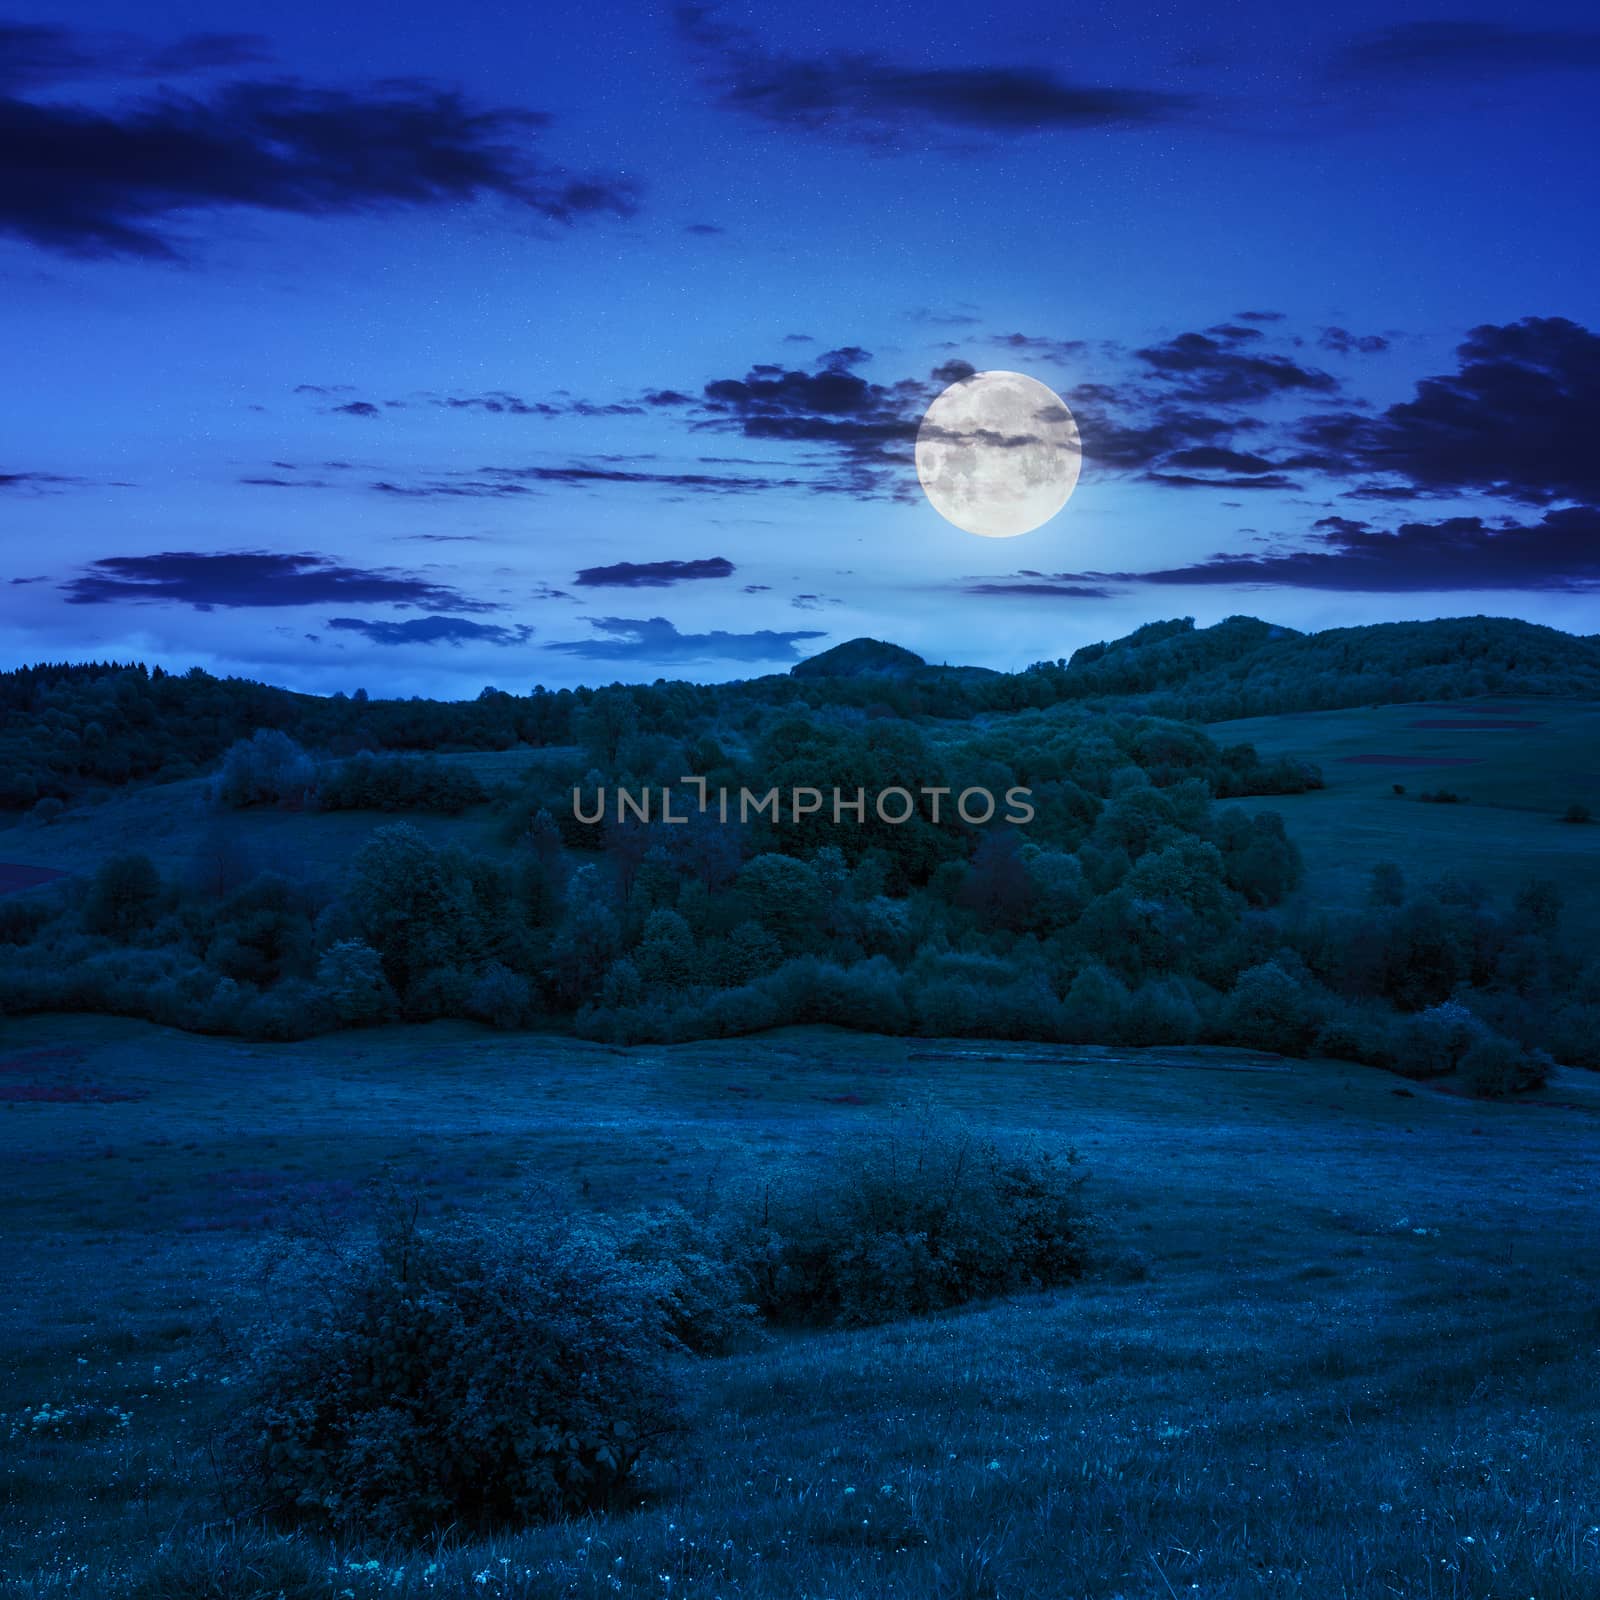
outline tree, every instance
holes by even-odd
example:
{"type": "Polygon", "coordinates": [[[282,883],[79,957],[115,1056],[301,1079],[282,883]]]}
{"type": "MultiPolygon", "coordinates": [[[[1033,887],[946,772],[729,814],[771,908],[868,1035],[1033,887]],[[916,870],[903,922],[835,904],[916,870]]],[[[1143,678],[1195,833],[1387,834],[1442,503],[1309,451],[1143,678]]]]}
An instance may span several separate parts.
{"type": "Polygon", "coordinates": [[[961,903],[974,911],[983,927],[1017,932],[1031,921],[1036,886],[1019,851],[1016,833],[1008,828],[987,832],[981,840],[964,877],[958,897],[961,903]]]}
{"type": "Polygon", "coordinates": [[[315,767],[302,747],[279,729],[262,728],[250,740],[239,740],[228,749],[212,793],[218,805],[240,809],[262,803],[302,805],[315,784],[315,767]]]}
{"type": "Polygon", "coordinates": [[[380,954],[385,975],[401,998],[431,969],[458,962],[467,920],[458,885],[447,876],[435,851],[415,827],[401,823],[378,828],[357,854],[346,894],[360,936],[380,954]]]}
{"type": "Polygon", "coordinates": [[[1313,999],[1302,983],[1273,960],[1246,969],[1239,976],[1223,1010],[1222,1024],[1229,1041],[1244,1047],[1290,1055],[1303,1054],[1319,1021],[1313,999]]]}
{"type": "Polygon", "coordinates": [[[615,774],[622,743],[637,732],[639,724],[638,708],[632,693],[620,685],[595,691],[587,704],[573,715],[574,734],[603,773],[615,774]]]}
{"type": "Polygon", "coordinates": [[[162,889],[160,875],[147,854],[135,852],[111,857],[102,863],[93,877],[84,909],[84,925],[90,932],[124,939],[149,924],[162,889]]]}
{"type": "Polygon", "coordinates": [[[777,937],[786,952],[795,952],[815,943],[826,908],[823,890],[813,866],[786,855],[768,852],[747,862],[737,876],[737,888],[748,917],[777,937]]]}
{"type": "Polygon", "coordinates": [[[1403,871],[1398,864],[1391,861],[1380,861],[1372,867],[1369,880],[1368,901],[1370,905],[1382,907],[1396,907],[1402,904],[1405,898],[1405,880],[1403,871]]]}
{"type": "Polygon", "coordinates": [[[385,976],[379,952],[361,940],[340,940],[324,953],[317,967],[316,979],[319,986],[327,995],[340,1021],[347,1025],[357,1026],[386,1020],[393,1016],[396,1006],[394,991],[385,976]]]}

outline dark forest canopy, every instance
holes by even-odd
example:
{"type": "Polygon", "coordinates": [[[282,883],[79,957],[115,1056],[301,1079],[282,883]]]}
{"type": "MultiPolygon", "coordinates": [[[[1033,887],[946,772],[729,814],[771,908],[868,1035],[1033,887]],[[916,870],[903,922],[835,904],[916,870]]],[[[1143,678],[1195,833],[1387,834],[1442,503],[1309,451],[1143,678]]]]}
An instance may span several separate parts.
{"type": "MultiPolygon", "coordinates": [[[[711,686],[661,679],[629,689],[640,731],[677,734],[765,706],[850,707],[871,716],[953,720],[1073,702],[1191,721],[1500,693],[1576,695],[1600,694],[1600,641],[1512,619],[1482,617],[1373,625],[1305,634],[1250,618],[1235,617],[1201,630],[1189,618],[1152,623],[1130,635],[1013,673],[923,664],[910,652],[873,640],[849,641],[785,673],[711,686]]],[[[575,743],[574,719],[597,693],[589,689],[513,693],[488,687],[472,702],[310,696],[245,680],[105,662],[35,665],[0,674],[0,808],[25,809],[47,795],[68,799],[85,787],[193,775],[209,768],[237,740],[265,727],[287,731],[307,750],[333,757],[367,751],[470,751],[575,743]]]]}
{"type": "Polygon", "coordinates": [[[1236,617],[1204,630],[1181,618],[1010,675],[927,665],[875,640],[840,648],[822,675],[795,672],[711,687],[678,682],[516,695],[489,687],[468,703],[300,695],[254,683],[112,663],[28,668],[0,678],[6,804],[38,826],[118,784],[209,775],[190,864],[108,853],[92,874],[0,901],[0,1011],[81,1010],[129,1014],[203,1030],[282,1038],[392,1018],[469,1017],[512,1028],[539,1022],[622,1043],[745,1033],[793,1021],[903,1033],[1134,1044],[1220,1043],[1462,1075],[1488,1093],[1539,1081],[1551,1059],[1600,1066],[1600,967],[1564,933],[1559,887],[1533,878],[1502,904],[1468,881],[1412,882],[1397,864],[1377,862],[1367,907],[1338,913],[1305,901],[1299,852],[1280,815],[1248,800],[1321,788],[1314,764],[1215,740],[1203,723],[1245,715],[1502,693],[1580,696],[1600,693],[1600,643],[1517,621],[1481,618],[1300,633],[1236,617]],[[575,815],[574,789],[671,787],[689,772],[730,790],[826,784],[850,793],[1028,791],[1038,814],[1023,830],[922,810],[901,825],[691,818],[688,827],[612,816],[596,827],[575,815]],[[257,870],[233,820],[253,808],[384,813],[349,864],[328,881],[257,870]],[[473,823],[441,845],[395,815],[469,813],[473,823]],[[449,752],[514,751],[505,763],[449,762],[449,752]]]}

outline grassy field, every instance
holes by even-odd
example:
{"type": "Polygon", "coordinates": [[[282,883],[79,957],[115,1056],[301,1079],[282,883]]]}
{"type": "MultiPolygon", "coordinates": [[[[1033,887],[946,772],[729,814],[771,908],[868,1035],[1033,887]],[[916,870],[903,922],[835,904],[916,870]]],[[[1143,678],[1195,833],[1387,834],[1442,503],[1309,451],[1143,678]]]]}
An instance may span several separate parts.
{"type": "Polygon", "coordinates": [[[1569,804],[1585,804],[1600,818],[1600,706],[1590,702],[1524,699],[1393,706],[1242,720],[1211,725],[1207,731],[1221,743],[1251,742],[1264,756],[1299,755],[1321,764],[1325,789],[1254,803],[1280,810],[1308,865],[1307,897],[1316,904],[1350,907],[1364,903],[1371,864],[1384,859],[1398,862],[1414,885],[1450,872],[1479,881],[1503,898],[1529,875],[1554,879],[1566,898],[1572,932],[1588,938],[1600,933],[1600,826],[1568,826],[1559,820],[1569,804]],[[1429,804],[1419,794],[1446,788],[1463,797],[1460,804],[1429,804]]]}
{"type": "MultiPolygon", "coordinates": [[[[372,811],[296,812],[265,806],[219,813],[208,800],[209,780],[204,778],[127,788],[94,803],[80,803],[46,826],[22,820],[0,831],[0,860],[73,873],[91,872],[108,855],[135,850],[147,853],[166,877],[182,877],[192,869],[209,827],[222,827],[255,870],[275,870],[294,876],[336,882],[354,853],[377,826],[404,819],[438,844],[453,842],[492,855],[506,852],[489,805],[479,805],[456,818],[409,811],[400,815],[372,811]]],[[[559,759],[571,752],[522,750],[444,756],[439,760],[471,769],[487,787],[517,780],[543,759],[559,759]]]]}
{"type": "Polygon", "coordinates": [[[154,1557],[166,1575],[136,1592],[170,1599],[404,1595],[822,1597],[1427,1597],[1586,1600],[1600,1592],[1600,1298],[1593,1275],[1600,1082],[1565,1070],[1536,1101],[1475,1104],[1361,1068],[1216,1050],[1123,1051],[878,1039],[825,1030],[787,1030],[752,1040],[631,1050],[447,1024],[349,1034],[289,1047],[243,1046],[104,1019],[43,1017],[0,1024],[0,1084],[35,1091],[0,1108],[0,1225],[6,1309],[0,1346],[0,1597],[117,1596],[154,1557]],[[1106,1220],[1106,1266],[1080,1287],[872,1331],[785,1336],[750,1354],[697,1364],[703,1391],[689,1444],[644,1483],[635,1509],[457,1549],[285,1547],[228,1526],[212,1487],[206,1432],[229,1398],[205,1332],[272,1231],[304,1203],[339,1210],[384,1166],[407,1170],[437,1207],[505,1208],[525,1174],[560,1180],[600,1207],[695,1192],[772,1153],[827,1155],[839,1138],[925,1104],[1077,1146],[1106,1220]],[[114,1407],[105,1436],[75,1440],[33,1422],[41,1405],[114,1407]]]}

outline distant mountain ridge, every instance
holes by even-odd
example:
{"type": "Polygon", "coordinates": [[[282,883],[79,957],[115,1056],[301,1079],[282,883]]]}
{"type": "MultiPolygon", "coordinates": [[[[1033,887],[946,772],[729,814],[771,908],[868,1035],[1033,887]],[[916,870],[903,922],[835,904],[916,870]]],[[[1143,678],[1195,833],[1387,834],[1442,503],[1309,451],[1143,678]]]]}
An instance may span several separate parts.
{"type": "Polygon", "coordinates": [[[312,696],[242,679],[218,679],[197,668],[182,675],[127,663],[41,664],[0,674],[0,811],[23,811],[40,801],[144,779],[186,777],[208,769],[234,741],[263,728],[280,728],[317,755],[339,757],[362,751],[468,751],[573,744],[577,719],[597,693],[630,701],[624,720],[654,734],[681,736],[762,709],[793,705],[949,721],[1076,704],[1200,723],[1292,712],[1500,695],[1600,698],[1600,639],[1508,618],[1475,617],[1359,626],[1307,633],[1238,615],[1202,629],[1190,618],[1167,619],[1016,672],[931,664],[906,648],[871,637],[845,641],[783,673],[713,685],[674,682],[515,694],[492,688],[467,701],[312,696]]]}

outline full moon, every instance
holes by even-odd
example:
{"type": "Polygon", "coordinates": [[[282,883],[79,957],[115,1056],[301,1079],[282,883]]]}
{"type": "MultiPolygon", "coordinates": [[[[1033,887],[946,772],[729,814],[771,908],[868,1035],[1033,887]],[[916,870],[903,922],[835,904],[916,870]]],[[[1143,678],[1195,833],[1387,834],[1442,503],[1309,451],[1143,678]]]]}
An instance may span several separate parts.
{"type": "Polygon", "coordinates": [[[969,533],[992,538],[1016,537],[1040,526],[1059,512],[1076,487],[1081,465],[1081,444],[1075,420],[1066,404],[1046,385],[1024,374],[992,369],[974,374],[949,386],[932,402],[919,427],[914,455],[918,476],[931,505],[948,521],[969,533]]]}

